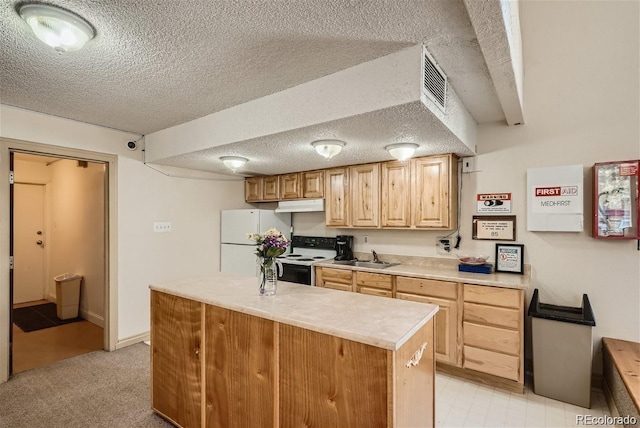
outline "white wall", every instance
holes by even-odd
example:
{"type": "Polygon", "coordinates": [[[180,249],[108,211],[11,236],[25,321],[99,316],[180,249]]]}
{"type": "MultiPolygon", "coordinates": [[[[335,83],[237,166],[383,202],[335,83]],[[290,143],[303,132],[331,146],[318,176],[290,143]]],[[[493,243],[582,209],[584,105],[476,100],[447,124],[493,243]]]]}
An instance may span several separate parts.
{"type": "MultiPolygon", "coordinates": [[[[591,237],[591,168],[595,162],[640,159],[640,107],[639,28],[640,4],[635,2],[520,2],[525,71],[524,90],[526,125],[509,127],[502,123],[479,125],[478,153],[475,173],[462,175],[463,195],[461,215],[462,250],[494,255],[494,242],[471,240],[471,218],[475,213],[475,197],[477,193],[509,192],[513,193],[513,212],[517,217],[517,242],[525,244],[525,262],[532,264],[532,287],[528,293],[528,301],[534,288],[539,288],[544,303],[580,306],[582,293],[588,294],[598,323],[593,331],[595,351],[600,351],[600,338],[608,336],[640,342],[640,252],[635,241],[616,241],[596,240],[591,237]],[[580,233],[526,232],[526,169],[531,168],[580,164],[585,167],[585,230],[580,233]]],[[[356,236],[356,250],[422,256],[436,256],[434,241],[443,232],[428,232],[324,229],[322,214],[294,214],[294,226],[297,234],[312,233],[329,236],[342,233],[356,236]],[[369,236],[369,245],[363,243],[363,235],[369,236]]],[[[594,372],[601,372],[599,353],[594,360],[594,372]]]]}
{"type": "MultiPolygon", "coordinates": [[[[149,332],[149,284],[153,282],[214,273],[219,270],[219,209],[245,208],[243,182],[220,182],[167,177],[145,166],[141,160],[141,151],[130,152],[125,145],[127,141],[139,139],[137,135],[0,105],[0,137],[117,155],[117,184],[118,228],[117,241],[112,244],[118,246],[117,302],[118,318],[117,334],[119,341],[149,332]],[[172,221],[173,233],[152,233],[153,221],[172,221]]],[[[2,269],[0,273],[0,305],[6,305],[8,298],[8,272],[2,269]]],[[[0,235],[8,237],[8,220],[4,213],[0,217],[0,235]]],[[[0,200],[8,199],[8,185],[0,185],[0,200]]],[[[3,151],[0,156],[7,156],[3,151]]]]}
{"type": "Polygon", "coordinates": [[[77,166],[77,160],[59,160],[49,165],[51,172],[50,219],[51,223],[48,231],[50,254],[49,266],[51,274],[47,279],[51,292],[55,297],[55,284],[52,277],[67,272],[83,275],[80,298],[80,311],[84,318],[104,328],[105,294],[105,191],[106,170],[104,164],[89,162],[85,168],[77,166]]]}

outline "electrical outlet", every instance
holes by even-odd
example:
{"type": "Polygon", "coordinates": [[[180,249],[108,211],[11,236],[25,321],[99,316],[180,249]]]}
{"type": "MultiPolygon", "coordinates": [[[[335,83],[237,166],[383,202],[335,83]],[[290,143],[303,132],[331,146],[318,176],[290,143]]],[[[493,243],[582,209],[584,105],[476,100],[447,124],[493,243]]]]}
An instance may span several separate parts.
{"type": "Polygon", "coordinates": [[[366,234],[364,237],[364,242],[365,244],[368,243],[368,237],[366,234]]]}
{"type": "Polygon", "coordinates": [[[436,248],[438,253],[441,254],[448,254],[450,253],[452,248],[451,239],[448,237],[437,237],[436,240],[436,248]]]}
{"type": "Polygon", "coordinates": [[[154,222],[153,225],[153,231],[157,233],[162,233],[171,232],[172,230],[172,223],[170,222],[154,222]]]}
{"type": "Polygon", "coordinates": [[[475,158],[473,157],[464,157],[466,158],[462,158],[462,172],[465,173],[474,172],[475,170],[475,158]]]}

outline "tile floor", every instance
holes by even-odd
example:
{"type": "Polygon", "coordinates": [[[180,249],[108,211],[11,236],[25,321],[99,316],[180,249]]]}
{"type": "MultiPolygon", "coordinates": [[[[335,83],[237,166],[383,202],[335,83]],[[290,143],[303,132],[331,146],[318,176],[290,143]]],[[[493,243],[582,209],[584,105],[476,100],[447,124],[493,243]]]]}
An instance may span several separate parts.
{"type": "Polygon", "coordinates": [[[494,388],[477,384],[447,375],[439,373],[436,376],[436,427],[543,427],[568,427],[585,426],[576,424],[576,415],[606,416],[610,414],[602,392],[598,390],[592,390],[592,408],[588,409],[558,401],[534,394],[531,387],[527,385],[524,395],[507,392],[494,388]]]}

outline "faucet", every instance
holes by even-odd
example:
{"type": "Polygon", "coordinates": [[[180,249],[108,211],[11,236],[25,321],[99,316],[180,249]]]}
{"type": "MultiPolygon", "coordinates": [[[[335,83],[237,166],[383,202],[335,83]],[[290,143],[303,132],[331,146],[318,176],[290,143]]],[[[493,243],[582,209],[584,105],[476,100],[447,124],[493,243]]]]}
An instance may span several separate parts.
{"type": "Polygon", "coordinates": [[[374,263],[378,263],[381,261],[379,261],[377,253],[376,254],[375,250],[372,250],[373,260],[374,263]]]}

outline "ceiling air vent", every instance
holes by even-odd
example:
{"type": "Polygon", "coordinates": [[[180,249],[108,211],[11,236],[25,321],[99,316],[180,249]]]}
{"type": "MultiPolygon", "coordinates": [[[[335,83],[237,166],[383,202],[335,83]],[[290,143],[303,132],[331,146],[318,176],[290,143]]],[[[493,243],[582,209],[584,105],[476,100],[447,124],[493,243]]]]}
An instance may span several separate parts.
{"type": "Polygon", "coordinates": [[[423,44],[422,71],[422,94],[428,97],[439,106],[444,113],[446,107],[447,89],[447,78],[429,53],[423,44]]]}

